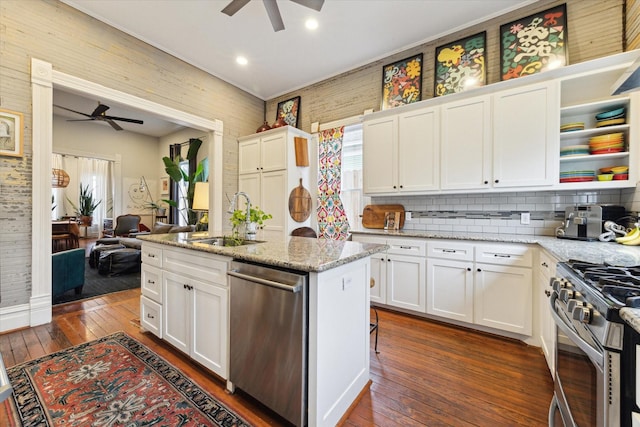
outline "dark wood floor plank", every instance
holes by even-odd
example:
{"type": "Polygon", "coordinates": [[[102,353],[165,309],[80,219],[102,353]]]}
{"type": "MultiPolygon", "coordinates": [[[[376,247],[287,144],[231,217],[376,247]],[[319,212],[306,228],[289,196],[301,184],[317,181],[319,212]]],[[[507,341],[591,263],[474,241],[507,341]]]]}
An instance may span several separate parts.
{"type": "MultiPolygon", "coordinates": [[[[520,342],[382,309],[380,315],[379,355],[371,351],[371,385],[345,419],[344,426],[458,426],[546,426],[547,407],[552,395],[553,384],[541,352],[520,342]]],[[[122,330],[147,346],[182,371],[224,404],[255,426],[279,426],[285,424],[278,416],[242,392],[228,394],[225,381],[195,363],[162,340],[140,330],[135,321],[139,316],[139,288],[54,307],[52,323],[24,330],[0,334],[0,351],[7,366],[18,364],[38,355],[50,353],[122,330]]],[[[0,405],[0,425],[8,424],[5,406],[0,405]]]]}

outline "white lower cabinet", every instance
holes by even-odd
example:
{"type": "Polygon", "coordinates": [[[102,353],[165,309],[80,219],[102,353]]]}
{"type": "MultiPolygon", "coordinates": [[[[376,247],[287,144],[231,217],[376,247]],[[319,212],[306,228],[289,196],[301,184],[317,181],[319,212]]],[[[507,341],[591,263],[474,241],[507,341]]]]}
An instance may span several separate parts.
{"type": "Polygon", "coordinates": [[[532,274],[531,270],[532,250],[526,246],[506,244],[473,244],[457,242],[458,241],[428,241],[427,246],[427,282],[428,298],[427,313],[447,318],[528,336],[532,334],[532,274]]]}
{"type": "Polygon", "coordinates": [[[473,300],[474,296],[473,273],[469,262],[445,259],[429,259],[427,261],[427,313],[464,322],[473,323],[473,300]]]}
{"type": "Polygon", "coordinates": [[[374,285],[370,291],[370,298],[371,302],[397,307],[424,313],[426,309],[426,267],[425,250],[426,244],[424,240],[385,237],[363,236],[354,236],[355,241],[390,245],[386,252],[371,255],[371,277],[374,281],[374,285]]]}
{"type": "Polygon", "coordinates": [[[227,366],[226,347],[228,320],[228,289],[170,272],[163,272],[164,301],[163,307],[164,329],[164,339],[186,354],[206,367],[221,375],[225,371],[227,366]]]}
{"type": "Polygon", "coordinates": [[[148,265],[143,257],[142,271],[141,324],[142,328],[163,339],[224,379],[228,379],[228,335],[229,293],[226,274],[231,259],[188,249],[164,248],[160,245],[150,244],[144,242],[143,250],[154,254],[152,265],[148,265]]]}
{"type": "Polygon", "coordinates": [[[551,286],[550,282],[551,278],[555,276],[556,266],[556,260],[544,251],[541,250],[539,256],[538,281],[539,321],[539,336],[540,344],[552,377],[555,373],[556,326],[551,315],[550,298],[551,286]]]}
{"type": "Polygon", "coordinates": [[[474,281],[474,323],[485,326],[529,336],[532,332],[532,273],[530,268],[514,267],[508,266],[477,263],[474,281]]]}

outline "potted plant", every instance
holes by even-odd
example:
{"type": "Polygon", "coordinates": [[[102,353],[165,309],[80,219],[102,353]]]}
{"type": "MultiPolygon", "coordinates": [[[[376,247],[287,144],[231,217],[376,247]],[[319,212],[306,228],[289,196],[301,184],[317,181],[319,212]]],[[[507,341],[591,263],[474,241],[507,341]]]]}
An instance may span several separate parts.
{"type": "Polygon", "coordinates": [[[97,207],[101,202],[100,200],[94,201],[93,195],[89,189],[89,184],[85,188],[81,183],[80,186],[79,203],[77,207],[68,197],[67,199],[71,205],[74,209],[75,213],[80,217],[81,224],[89,227],[92,223],[93,217],[93,213],[97,207]]]}
{"type": "Polygon", "coordinates": [[[240,226],[244,224],[245,226],[245,235],[248,240],[255,240],[255,236],[258,229],[262,229],[264,226],[264,221],[272,218],[271,214],[266,213],[257,206],[255,206],[250,208],[249,217],[247,220],[246,215],[246,210],[242,210],[238,209],[234,210],[230,219],[231,223],[232,223],[233,237],[237,239],[240,235],[239,230],[240,226]]]}

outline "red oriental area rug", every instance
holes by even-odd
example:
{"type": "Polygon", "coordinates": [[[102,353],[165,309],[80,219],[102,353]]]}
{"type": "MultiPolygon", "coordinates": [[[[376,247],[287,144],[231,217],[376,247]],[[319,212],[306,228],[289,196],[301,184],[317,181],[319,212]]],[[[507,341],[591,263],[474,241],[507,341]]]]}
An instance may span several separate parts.
{"type": "Polygon", "coordinates": [[[162,358],[145,346],[121,331],[109,336],[48,355],[7,369],[9,379],[14,389],[13,398],[8,399],[17,426],[122,426],[200,426],[249,427],[245,421],[228,409],[162,358]]]}

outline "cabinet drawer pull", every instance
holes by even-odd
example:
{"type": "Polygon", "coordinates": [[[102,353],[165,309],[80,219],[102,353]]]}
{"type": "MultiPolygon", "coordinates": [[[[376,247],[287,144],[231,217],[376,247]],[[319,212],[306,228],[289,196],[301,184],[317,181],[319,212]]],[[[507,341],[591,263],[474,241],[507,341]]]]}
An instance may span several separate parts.
{"type": "Polygon", "coordinates": [[[151,280],[147,280],[147,283],[150,284],[155,284],[155,281],[151,280]]]}
{"type": "Polygon", "coordinates": [[[155,255],[150,253],[149,253],[146,255],[150,258],[155,258],[155,255]]]}
{"type": "Polygon", "coordinates": [[[402,249],[411,249],[414,247],[410,246],[401,246],[403,245],[399,246],[401,250],[402,249]]]}
{"type": "Polygon", "coordinates": [[[453,249],[443,249],[442,252],[447,253],[456,253],[457,251],[453,249]]]}
{"type": "Polygon", "coordinates": [[[494,257],[509,258],[511,258],[511,255],[505,254],[494,254],[494,257]]]}
{"type": "Polygon", "coordinates": [[[147,317],[151,319],[155,319],[155,316],[151,315],[152,314],[147,314],[147,317]]]}

